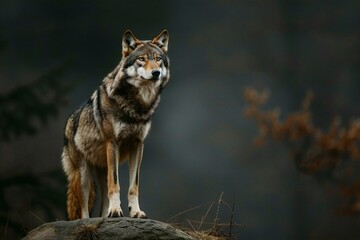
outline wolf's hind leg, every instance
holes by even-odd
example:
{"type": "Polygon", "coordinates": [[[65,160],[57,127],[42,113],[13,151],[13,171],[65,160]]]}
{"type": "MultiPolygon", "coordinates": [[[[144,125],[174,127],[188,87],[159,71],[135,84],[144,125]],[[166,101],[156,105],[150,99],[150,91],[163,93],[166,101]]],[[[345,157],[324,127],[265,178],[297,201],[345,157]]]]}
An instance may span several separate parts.
{"type": "Polygon", "coordinates": [[[100,191],[101,206],[100,215],[102,217],[106,217],[108,216],[109,206],[108,190],[107,183],[107,168],[99,168],[99,166],[96,170],[96,175],[98,180],[100,191]]]}
{"type": "Polygon", "coordinates": [[[137,218],[147,218],[146,214],[142,211],[140,210],[138,197],[139,195],[139,183],[140,167],[142,159],[143,153],[143,143],[139,141],[134,144],[131,149],[129,160],[129,186],[128,197],[129,209],[130,217],[137,218]]]}
{"type": "Polygon", "coordinates": [[[84,159],[81,163],[80,169],[81,183],[81,196],[82,194],[81,203],[81,218],[89,218],[89,198],[90,192],[92,185],[92,177],[90,168],[88,164],[84,159]]]}

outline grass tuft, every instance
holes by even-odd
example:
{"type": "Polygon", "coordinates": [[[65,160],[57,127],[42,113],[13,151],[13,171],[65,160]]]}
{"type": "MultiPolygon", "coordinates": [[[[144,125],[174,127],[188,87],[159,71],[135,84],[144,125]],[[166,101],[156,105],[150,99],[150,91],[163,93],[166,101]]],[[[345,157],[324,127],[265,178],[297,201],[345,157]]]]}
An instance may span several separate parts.
{"type": "Polygon", "coordinates": [[[103,223],[101,221],[100,223],[94,224],[87,224],[81,223],[81,224],[76,230],[76,239],[81,240],[97,240],[98,230],[99,226],[103,223]]]}
{"type": "Polygon", "coordinates": [[[179,213],[168,219],[167,222],[171,224],[175,227],[181,230],[186,232],[190,235],[196,239],[203,240],[229,240],[236,239],[234,232],[234,227],[241,227],[242,225],[234,222],[234,209],[235,205],[234,203],[230,205],[223,200],[223,194],[222,192],[218,200],[194,207],[179,213]],[[196,210],[203,208],[203,209],[207,206],[205,213],[202,215],[200,220],[191,220],[184,214],[190,214],[196,210]],[[227,211],[226,215],[230,213],[230,216],[226,222],[224,222],[220,219],[224,218],[223,213],[224,212],[220,212],[225,208],[227,211]],[[209,216],[213,214],[214,218],[213,221],[208,221],[209,216]]]}

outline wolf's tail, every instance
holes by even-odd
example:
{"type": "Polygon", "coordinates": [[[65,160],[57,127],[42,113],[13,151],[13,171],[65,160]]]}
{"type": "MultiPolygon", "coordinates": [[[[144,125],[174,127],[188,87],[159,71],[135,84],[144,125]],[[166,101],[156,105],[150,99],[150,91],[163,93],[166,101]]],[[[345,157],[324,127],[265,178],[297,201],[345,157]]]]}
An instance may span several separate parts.
{"type": "Polygon", "coordinates": [[[74,169],[68,176],[68,180],[67,199],[67,209],[68,219],[71,220],[77,219],[81,218],[81,205],[80,205],[82,201],[81,186],[81,181],[80,170],[78,169],[74,169]]]}
{"type": "MultiPolygon", "coordinates": [[[[67,196],[67,209],[68,219],[70,220],[81,219],[81,206],[83,195],[82,197],[81,184],[81,176],[80,169],[72,164],[64,150],[62,159],[64,170],[67,176],[68,181],[67,196]]],[[[88,203],[89,213],[92,209],[95,201],[96,194],[94,181],[91,184],[88,203]]]]}

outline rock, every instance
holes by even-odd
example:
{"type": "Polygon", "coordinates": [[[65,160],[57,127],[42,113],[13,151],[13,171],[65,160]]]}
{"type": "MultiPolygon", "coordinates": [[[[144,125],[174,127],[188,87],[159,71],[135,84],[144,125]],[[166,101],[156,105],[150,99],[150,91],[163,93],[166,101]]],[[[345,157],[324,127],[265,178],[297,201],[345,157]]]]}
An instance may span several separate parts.
{"type": "Polygon", "coordinates": [[[120,218],[98,218],[82,219],[71,221],[61,221],[46,223],[34,229],[23,239],[30,240],[40,239],[45,240],[61,239],[68,240],[101,240],[105,239],[107,240],[124,239],[128,240],[137,239],[174,239],[194,240],[194,238],[182,231],[168,224],[154,220],[148,219],[139,219],[122,217],[120,218]]]}

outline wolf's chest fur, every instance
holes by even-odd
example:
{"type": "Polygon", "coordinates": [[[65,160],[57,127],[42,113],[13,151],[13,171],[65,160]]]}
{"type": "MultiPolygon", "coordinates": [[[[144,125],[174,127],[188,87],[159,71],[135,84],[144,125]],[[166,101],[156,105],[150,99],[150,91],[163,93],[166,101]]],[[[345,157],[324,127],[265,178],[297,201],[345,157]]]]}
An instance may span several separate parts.
{"type": "Polygon", "coordinates": [[[110,120],[112,127],[113,134],[114,138],[118,140],[133,139],[138,139],[143,141],[146,137],[150,129],[151,125],[151,121],[149,120],[145,122],[141,121],[131,122],[124,120],[126,118],[116,118],[112,117],[110,120]]]}
{"type": "MultiPolygon", "coordinates": [[[[108,140],[116,143],[121,147],[120,145],[127,146],[127,142],[136,141],[144,141],[151,127],[151,118],[159,102],[159,89],[152,89],[156,93],[152,101],[146,102],[142,101],[141,91],[141,87],[136,87],[124,81],[116,86],[113,90],[108,87],[113,85],[113,79],[107,77],[97,90],[92,95],[89,102],[84,108],[89,116],[87,118],[90,124],[80,126],[82,138],[76,143],[83,154],[88,156],[89,159],[96,159],[101,158],[95,156],[106,156],[104,146],[108,140]]],[[[106,164],[104,159],[103,163],[106,164]]]]}
{"type": "MultiPolygon", "coordinates": [[[[108,92],[112,92],[111,96],[105,96],[103,100],[104,105],[103,107],[105,114],[108,114],[110,122],[114,129],[130,129],[135,132],[141,129],[133,126],[139,126],[146,125],[150,120],[160,100],[160,94],[161,90],[159,86],[150,85],[150,84],[137,87],[128,83],[128,81],[124,81],[118,85],[116,89],[112,90],[107,89],[108,91],[103,93],[105,95],[109,95],[108,92]]],[[[104,85],[109,85],[105,80],[104,85]]],[[[122,131],[116,130],[116,134],[122,131]]]]}

